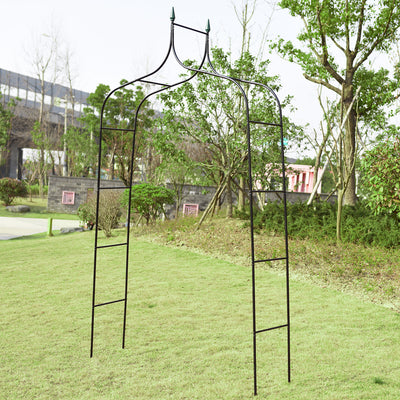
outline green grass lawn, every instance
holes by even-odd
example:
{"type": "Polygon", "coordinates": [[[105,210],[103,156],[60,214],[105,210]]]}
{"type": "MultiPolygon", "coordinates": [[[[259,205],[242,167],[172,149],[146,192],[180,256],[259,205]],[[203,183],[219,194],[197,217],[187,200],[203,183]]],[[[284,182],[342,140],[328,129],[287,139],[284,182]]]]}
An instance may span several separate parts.
{"type": "MultiPolygon", "coordinates": [[[[126,348],[121,350],[122,302],[96,309],[94,357],[89,359],[93,240],[93,231],[49,238],[36,237],[0,242],[1,259],[0,268],[0,399],[217,399],[252,399],[252,338],[250,268],[185,250],[133,240],[130,272],[126,348]]],[[[361,301],[343,293],[292,280],[292,384],[286,383],[286,329],[259,334],[258,371],[259,399],[375,399],[400,399],[400,315],[392,310],[361,301]]],[[[284,282],[280,273],[262,267],[257,272],[257,289],[259,329],[284,323],[284,282]]],[[[118,246],[99,251],[98,302],[123,298],[123,252],[118,246]]],[[[110,243],[122,238],[110,238],[110,243]]]]}
{"type": "Polygon", "coordinates": [[[51,217],[55,219],[64,219],[79,220],[78,216],[74,214],[66,214],[62,213],[50,212],[47,209],[47,198],[42,199],[38,197],[33,197],[32,199],[28,198],[17,198],[13,201],[12,205],[26,205],[30,207],[31,211],[26,213],[13,213],[7,210],[4,205],[0,205],[0,217],[15,217],[38,218],[47,218],[51,217]]]}

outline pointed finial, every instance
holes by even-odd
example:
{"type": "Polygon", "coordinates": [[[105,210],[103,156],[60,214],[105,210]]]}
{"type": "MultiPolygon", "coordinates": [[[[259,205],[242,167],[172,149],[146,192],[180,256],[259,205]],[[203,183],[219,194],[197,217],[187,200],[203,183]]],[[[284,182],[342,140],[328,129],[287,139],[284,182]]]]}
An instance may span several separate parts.
{"type": "Polygon", "coordinates": [[[206,33],[209,33],[210,31],[210,21],[208,18],[206,29],[206,33]]]}
{"type": "Polygon", "coordinates": [[[175,14],[174,7],[172,7],[172,10],[170,19],[173,23],[175,19],[175,14]]]}

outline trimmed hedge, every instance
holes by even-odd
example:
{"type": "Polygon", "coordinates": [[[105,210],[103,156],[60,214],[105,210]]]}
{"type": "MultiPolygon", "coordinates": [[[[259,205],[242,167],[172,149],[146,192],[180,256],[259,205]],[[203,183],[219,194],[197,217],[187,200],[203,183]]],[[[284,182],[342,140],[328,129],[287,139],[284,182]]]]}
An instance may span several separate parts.
{"type": "MultiPolygon", "coordinates": [[[[358,202],[356,206],[343,206],[342,241],[388,248],[400,248],[400,230],[399,220],[394,214],[384,213],[376,215],[362,202],[358,202]]],[[[337,205],[325,202],[320,202],[308,206],[304,203],[287,204],[288,220],[288,234],[292,238],[320,240],[325,239],[336,240],[336,215],[337,205]]],[[[281,203],[274,202],[266,205],[263,211],[255,211],[254,226],[256,230],[264,230],[273,233],[284,234],[283,206],[281,203]]],[[[243,213],[240,217],[244,217],[243,213]]]]}

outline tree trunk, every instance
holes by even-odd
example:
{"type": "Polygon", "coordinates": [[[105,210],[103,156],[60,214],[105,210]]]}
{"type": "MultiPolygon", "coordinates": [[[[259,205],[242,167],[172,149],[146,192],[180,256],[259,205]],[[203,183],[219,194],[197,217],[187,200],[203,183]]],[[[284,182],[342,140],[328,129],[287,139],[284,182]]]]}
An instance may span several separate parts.
{"type": "Polygon", "coordinates": [[[40,198],[44,199],[44,195],[45,175],[45,160],[44,149],[40,149],[39,162],[39,192],[40,198]]]}
{"type": "Polygon", "coordinates": [[[338,191],[337,210],[336,232],[336,241],[338,245],[341,241],[342,223],[342,213],[344,194],[343,189],[339,188],[338,191]]]}
{"type": "Polygon", "coordinates": [[[115,162],[115,154],[114,149],[112,153],[110,156],[109,169],[108,180],[113,180],[115,176],[115,172],[114,168],[115,162]]]}
{"type": "Polygon", "coordinates": [[[227,178],[227,183],[226,187],[227,195],[227,204],[226,217],[228,218],[232,218],[233,214],[233,204],[232,193],[231,182],[231,178],[230,174],[227,178]]]}
{"type": "Polygon", "coordinates": [[[226,187],[226,183],[223,181],[217,188],[217,189],[214,195],[203,214],[201,218],[197,227],[198,230],[205,219],[209,214],[213,215],[218,204],[220,198],[222,194],[226,187]]]}
{"type": "MultiPolygon", "coordinates": [[[[353,108],[351,109],[348,116],[345,126],[344,149],[344,183],[345,187],[344,198],[344,204],[353,206],[357,203],[356,188],[355,166],[356,148],[356,114],[353,108]]],[[[344,115],[345,115],[353,99],[353,85],[344,85],[343,92],[344,115]]]]}
{"type": "Polygon", "coordinates": [[[239,179],[238,201],[238,210],[240,211],[244,211],[245,199],[244,193],[245,187],[245,180],[243,176],[240,176],[239,179]]]}

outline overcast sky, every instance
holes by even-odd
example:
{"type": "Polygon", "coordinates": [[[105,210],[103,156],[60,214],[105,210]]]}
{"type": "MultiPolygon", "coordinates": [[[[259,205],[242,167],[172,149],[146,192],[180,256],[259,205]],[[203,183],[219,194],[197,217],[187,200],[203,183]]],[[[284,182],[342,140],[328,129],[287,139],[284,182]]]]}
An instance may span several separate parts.
{"type": "MultiPolygon", "coordinates": [[[[241,42],[241,28],[234,10],[234,4],[239,11],[244,0],[57,0],[1,0],[0,5],[1,24],[0,59],[0,68],[34,76],[34,68],[31,54],[38,38],[43,41],[49,40],[46,35],[51,34],[52,26],[58,31],[60,46],[67,45],[73,53],[72,60],[75,89],[93,92],[99,83],[109,84],[111,88],[116,87],[122,78],[133,80],[157,68],[165,56],[169,41],[170,17],[172,6],[175,8],[176,18],[175,22],[204,31],[208,18],[211,24],[211,44],[219,46],[238,54],[241,42]]],[[[271,59],[270,74],[279,74],[283,88],[280,97],[290,94],[294,96],[294,105],[299,109],[294,116],[295,122],[303,124],[309,122],[312,127],[317,127],[320,116],[319,106],[316,100],[317,86],[305,80],[299,67],[282,60],[276,55],[270,55],[267,47],[265,56],[271,59]]],[[[272,0],[258,0],[256,14],[251,25],[253,52],[258,53],[263,33],[268,28],[268,38],[272,39],[278,36],[293,40],[301,28],[301,22],[290,16],[285,12],[271,6],[272,0]]],[[[177,37],[177,47],[182,59],[198,57],[203,44],[203,35],[190,34],[186,35],[179,33],[177,37]]]]}

